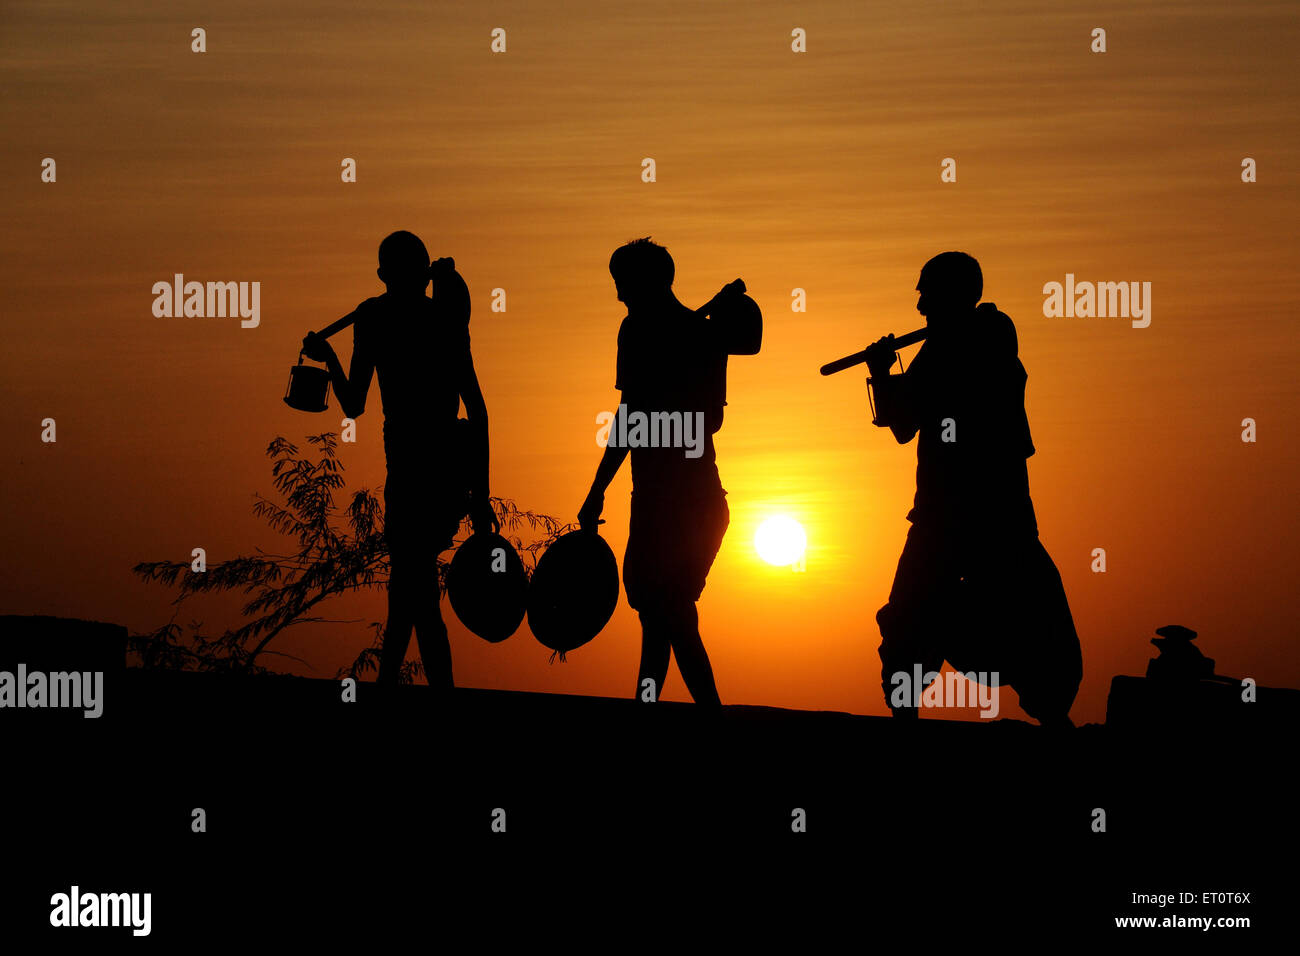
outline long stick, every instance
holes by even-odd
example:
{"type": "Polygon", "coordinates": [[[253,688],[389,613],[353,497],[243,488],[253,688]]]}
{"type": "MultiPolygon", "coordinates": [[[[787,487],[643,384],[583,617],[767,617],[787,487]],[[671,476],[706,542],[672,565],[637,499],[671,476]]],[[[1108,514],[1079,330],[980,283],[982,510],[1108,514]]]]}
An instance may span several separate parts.
{"type": "MultiPolygon", "coordinates": [[[[316,334],[324,338],[328,338],[353,324],[359,317],[359,312],[355,311],[335,321],[316,334]]],[[[454,259],[446,257],[432,261],[430,265],[430,278],[436,278],[439,271],[448,269],[455,271],[454,259]]]]}
{"type": "MultiPolygon", "coordinates": [[[[820,372],[823,376],[830,375],[865,362],[867,357],[866,349],[826,364],[821,367],[820,372]]],[[[902,348],[925,339],[928,334],[928,327],[924,327],[895,338],[894,342],[895,348],[902,348]]]]}

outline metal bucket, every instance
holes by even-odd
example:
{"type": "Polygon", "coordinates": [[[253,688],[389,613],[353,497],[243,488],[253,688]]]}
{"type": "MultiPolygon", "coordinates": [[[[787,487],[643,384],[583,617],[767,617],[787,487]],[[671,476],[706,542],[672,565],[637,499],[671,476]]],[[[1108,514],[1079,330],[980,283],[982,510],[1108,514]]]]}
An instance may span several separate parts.
{"type": "Polygon", "coordinates": [[[285,403],[294,409],[307,412],[321,412],[327,410],[330,381],[330,375],[327,369],[316,366],[303,365],[303,357],[300,353],[298,364],[291,368],[289,380],[284,398],[285,403]]]}

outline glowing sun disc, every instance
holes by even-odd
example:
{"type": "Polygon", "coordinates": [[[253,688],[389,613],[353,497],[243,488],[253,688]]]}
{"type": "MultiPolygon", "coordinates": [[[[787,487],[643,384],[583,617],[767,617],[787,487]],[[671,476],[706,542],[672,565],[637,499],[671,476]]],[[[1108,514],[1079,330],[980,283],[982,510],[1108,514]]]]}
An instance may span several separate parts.
{"type": "Polygon", "coordinates": [[[795,564],[803,557],[807,542],[806,534],[802,526],[794,519],[785,515],[779,515],[767,519],[758,527],[754,540],[756,551],[763,560],[774,566],[787,566],[795,564]]]}

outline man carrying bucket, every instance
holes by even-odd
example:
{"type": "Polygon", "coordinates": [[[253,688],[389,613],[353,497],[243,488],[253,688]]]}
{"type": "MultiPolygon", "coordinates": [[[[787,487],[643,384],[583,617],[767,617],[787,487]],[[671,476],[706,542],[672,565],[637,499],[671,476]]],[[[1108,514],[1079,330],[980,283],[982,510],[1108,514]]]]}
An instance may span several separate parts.
{"type": "Polygon", "coordinates": [[[619,300],[628,306],[618,337],[616,388],[621,389],[620,420],[613,423],[593,484],[578,516],[583,530],[595,530],[603,510],[605,491],[630,451],[633,483],[629,537],[622,571],[628,602],[639,613],[643,636],[636,697],[656,701],[661,695],[672,653],[694,702],[712,709],[721,707],[713,672],[699,632],[696,604],[729,522],[729,513],[716,464],[713,434],[721,426],[728,352],[757,352],[762,322],[755,305],[731,287],[700,311],[689,310],[673,294],[674,262],[666,249],[644,238],[631,242],[614,251],[609,266],[619,300]],[[639,415],[644,420],[703,421],[703,447],[685,448],[685,442],[637,442],[635,429],[626,426],[639,415]],[[736,338],[736,322],[704,318],[705,310],[746,316],[747,343],[729,346],[728,338],[736,338]]]}
{"type": "Polygon", "coordinates": [[[345,415],[355,419],[363,413],[372,377],[377,372],[384,420],[383,431],[387,468],[384,533],[390,556],[389,613],[381,650],[378,683],[396,684],[414,627],[429,686],[449,690],[453,685],[450,647],[439,605],[437,555],[450,547],[461,520],[468,512],[475,530],[499,530],[488,492],[488,431],[486,407],[472,361],[468,328],[470,301],[468,289],[449,258],[431,264],[424,243],[412,233],[399,230],[380,243],[378,275],[388,291],[363,302],[356,308],[350,374],[345,374],[329,341],[313,332],[302,343],[305,356],[328,365],[331,380],[345,415]],[[462,398],[468,414],[468,440],[463,439],[456,419],[462,398]],[[424,294],[432,278],[434,297],[424,294]]]}

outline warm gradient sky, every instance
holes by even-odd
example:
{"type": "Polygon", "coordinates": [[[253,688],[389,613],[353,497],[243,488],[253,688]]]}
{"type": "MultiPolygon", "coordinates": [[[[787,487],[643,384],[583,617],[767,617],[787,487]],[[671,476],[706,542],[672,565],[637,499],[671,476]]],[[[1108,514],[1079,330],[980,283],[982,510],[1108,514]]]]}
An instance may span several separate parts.
{"type": "MultiPolygon", "coordinates": [[[[920,264],[942,249],[965,249],[983,263],[986,296],[1015,319],[1029,379],[1027,406],[1037,448],[1029,472],[1043,540],[1062,572],[1084,648],[1084,678],[1073,717],[1100,721],[1111,675],[1143,673],[1154,627],[1182,622],[1225,674],[1300,687],[1294,594],[1297,571],[1297,187],[1297,16],[1295,3],[607,2],[553,4],[62,2],[0,7],[2,281],[0,611],[110,619],[144,631],[168,619],[170,593],[135,581],[130,566],[206,548],[212,562],[276,543],[251,510],[253,492],[271,493],[266,443],[338,427],[339,415],[294,413],[280,399],[300,339],[381,290],[374,273],[377,241],[398,227],[419,232],[435,255],[453,255],[474,294],[473,351],[492,417],[493,492],[572,520],[597,463],[595,413],[614,406],[614,342],[621,311],[606,266],[615,245],[651,234],[675,255],[678,296],[694,306],[739,275],[766,312],[763,354],[731,361],[728,416],[717,447],[733,521],[699,608],[723,701],[883,714],[874,612],[885,600],[906,529],[916,454],[869,424],[861,372],[821,379],[817,366],[884,334],[917,327],[914,287],[920,264]],[[262,282],[262,326],[245,331],[234,319],[155,319],[150,286],[172,276],[262,282]],[[1082,279],[1152,282],[1153,322],[1044,318],[1042,285],[1070,272],[1082,279]],[[755,525],[778,511],[797,516],[810,534],[806,574],[770,568],[754,556],[755,525]],[[1088,51],[1094,26],[1107,28],[1109,53],[1088,51]],[[1109,573],[1089,572],[1092,548],[1107,548],[1109,573]],[[508,30],[508,53],[489,53],[489,31],[508,30]],[[356,157],[359,182],[340,183],[341,158],[356,157]],[[508,313],[489,312],[490,289],[507,289],[508,313]],[[207,28],[208,53],[190,53],[192,27],[207,28]],[[957,158],[958,183],[940,183],[940,160],[957,158]],[[58,444],[41,444],[40,421],[57,418],[58,444]],[[1239,181],[1244,156],[1258,160],[1258,184],[1239,181]],[[791,28],[807,29],[808,53],[790,52],[791,28]],[[57,159],[58,183],[39,182],[44,156],[57,159]],[[1256,445],[1239,440],[1245,416],[1259,421],[1256,445]],[[807,289],[808,313],[790,311],[792,288],[807,289]],[[656,158],[658,182],[641,183],[640,161],[656,158]]],[[[492,647],[452,625],[456,681],[466,686],[630,695],[639,651],[635,616],[623,601],[605,632],[561,666],[526,632],[492,647]]],[[[282,644],[328,677],[370,639],[368,629],[335,625],[300,632],[282,644]]],[[[384,479],[377,395],[344,456],[350,484],[378,487],[384,479]]],[[[622,558],[630,480],[625,471],[611,488],[604,532],[622,558]]],[[[338,601],[333,616],[371,622],[384,613],[380,593],[338,601]]],[[[685,699],[674,669],[666,698],[685,699]]]]}

